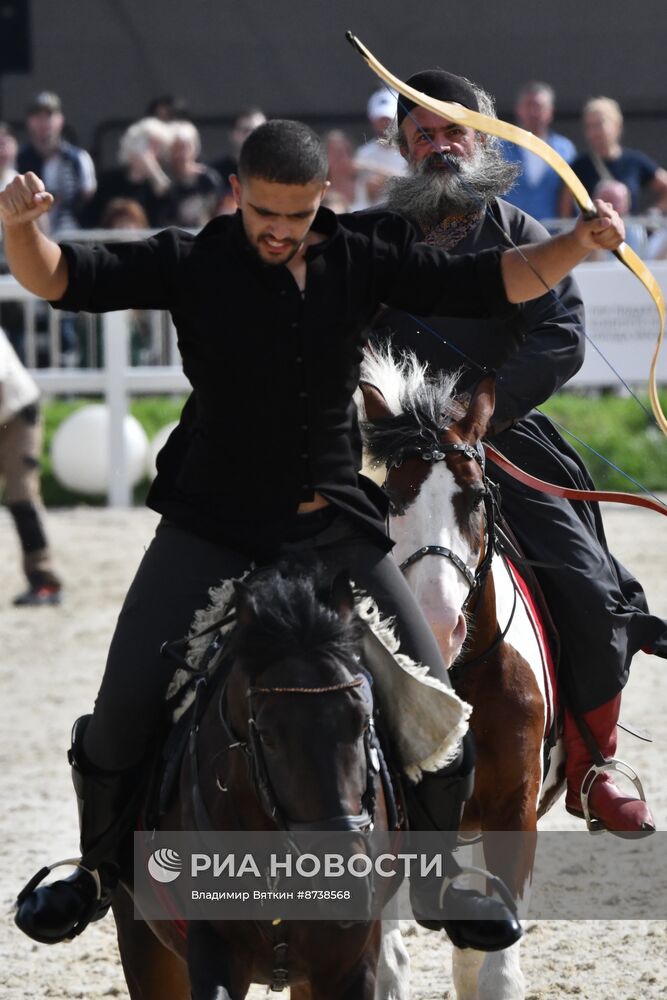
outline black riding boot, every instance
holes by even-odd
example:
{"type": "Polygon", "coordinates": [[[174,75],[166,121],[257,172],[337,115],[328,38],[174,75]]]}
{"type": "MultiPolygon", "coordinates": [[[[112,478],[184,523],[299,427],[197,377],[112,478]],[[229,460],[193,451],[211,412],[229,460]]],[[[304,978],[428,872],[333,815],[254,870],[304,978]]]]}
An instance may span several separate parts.
{"type": "Polygon", "coordinates": [[[82,856],[73,876],[42,886],[38,885],[51,870],[47,867],[36,874],[18,896],[15,922],[21,930],[36,941],[49,944],[71,939],[81,933],[91,921],[100,919],[108,911],[118,878],[117,852],[121,839],[133,823],[138,781],[136,768],[120,772],[104,772],[93,767],[83,755],[83,733],[90,715],[77,720],[72,731],[72,746],[68,755],[72,770],[72,778],[78,802],[82,856]]]}
{"type": "Polygon", "coordinates": [[[471,738],[468,733],[463,741],[460,755],[454,762],[438,772],[424,774],[420,783],[409,790],[408,807],[412,830],[439,831],[444,838],[449,855],[449,870],[445,873],[449,883],[440,901],[442,884],[434,878],[411,878],[410,891],[413,914],[421,925],[434,930],[444,929],[456,947],[488,951],[502,950],[517,942],[523,933],[514,911],[508,891],[502,886],[507,902],[457,885],[454,879],[462,871],[452,855],[457,843],[458,830],[465,803],[472,792],[474,780],[474,757],[471,738]],[[431,915],[438,910],[442,911],[443,917],[432,919],[431,915]],[[457,915],[448,919],[447,911],[457,915]]]}

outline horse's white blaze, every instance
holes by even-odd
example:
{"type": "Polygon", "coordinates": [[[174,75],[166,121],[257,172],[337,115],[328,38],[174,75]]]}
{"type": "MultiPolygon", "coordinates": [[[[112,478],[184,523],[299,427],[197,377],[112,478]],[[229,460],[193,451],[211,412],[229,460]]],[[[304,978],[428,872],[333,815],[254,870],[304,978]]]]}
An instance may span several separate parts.
{"type": "MultiPolygon", "coordinates": [[[[460,491],[451,472],[444,463],[438,463],[433,468],[430,475],[423,484],[417,501],[401,516],[391,518],[391,533],[396,542],[394,552],[399,564],[424,545],[438,545],[451,549],[474,574],[479,555],[465,539],[453,518],[449,519],[442,515],[453,508],[453,499],[460,491]]],[[[443,657],[448,667],[458,655],[466,634],[461,608],[469,591],[469,585],[459,569],[448,559],[435,555],[426,555],[407,570],[406,577],[439,643],[443,657]]]]}

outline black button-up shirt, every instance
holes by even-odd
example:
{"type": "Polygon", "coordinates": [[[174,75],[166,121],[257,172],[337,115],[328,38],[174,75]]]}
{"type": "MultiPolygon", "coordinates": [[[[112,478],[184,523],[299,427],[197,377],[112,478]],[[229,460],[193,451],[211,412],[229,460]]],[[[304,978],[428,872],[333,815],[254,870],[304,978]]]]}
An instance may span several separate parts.
{"type": "MultiPolygon", "coordinates": [[[[584,359],[584,308],[576,281],[569,275],[551,292],[523,304],[509,315],[476,321],[457,317],[409,317],[394,308],[386,309],[376,317],[374,333],[379,340],[390,338],[395,350],[412,351],[435,371],[462,369],[458,388],[470,388],[480,376],[480,365],[496,371],[494,424],[518,420],[553,394],[578,371],[584,359]]],[[[454,254],[476,253],[505,242],[502,232],[508,235],[507,245],[544,242],[550,236],[541,224],[518,208],[500,199],[495,199],[478,223],[450,252],[454,254]]]]}
{"type": "Polygon", "coordinates": [[[362,522],[385,548],[391,547],[383,529],[384,503],[379,490],[358,474],[361,452],[353,399],[361,354],[373,315],[381,302],[424,314],[493,315],[509,309],[499,268],[499,250],[455,258],[418,242],[418,233],[408,221],[389,213],[337,217],[327,209],[320,209],[312,228],[326,238],[306,251],[307,277],[303,296],[287,266],[265,265],[246,240],[240,215],[216,218],[195,237],[171,228],[145,241],[90,246],[62,244],[69,268],[68,288],[57,308],[95,312],[129,308],[168,309],[175,323],[184,371],[193,387],[178,426],[157,459],[158,474],[147,501],[152,508],[199,535],[260,555],[270,553],[281,541],[299,505],[318,492],[362,522]]]}

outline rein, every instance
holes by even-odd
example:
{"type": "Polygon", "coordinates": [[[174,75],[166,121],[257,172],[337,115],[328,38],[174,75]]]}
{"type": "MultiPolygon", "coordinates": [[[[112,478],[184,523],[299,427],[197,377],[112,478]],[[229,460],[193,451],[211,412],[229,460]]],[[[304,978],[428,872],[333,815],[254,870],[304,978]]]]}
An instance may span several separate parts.
{"type": "Polygon", "coordinates": [[[646,508],[667,516],[667,504],[639,495],[615,491],[605,491],[583,490],[559,486],[535,477],[521,469],[509,460],[493,446],[485,441],[484,446],[487,458],[513,478],[539,492],[546,494],[577,501],[609,502],[646,508]]]}

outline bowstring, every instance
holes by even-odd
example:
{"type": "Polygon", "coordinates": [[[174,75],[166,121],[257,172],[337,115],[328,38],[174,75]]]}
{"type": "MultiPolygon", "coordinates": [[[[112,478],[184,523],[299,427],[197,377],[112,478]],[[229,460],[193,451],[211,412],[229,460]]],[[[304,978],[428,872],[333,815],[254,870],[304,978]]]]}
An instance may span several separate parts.
{"type": "MultiPolygon", "coordinates": [[[[484,213],[505,240],[517,253],[562,311],[562,315],[570,319],[576,326],[580,326],[579,321],[565,304],[554,288],[550,287],[543,277],[510,235],[496,219],[491,210],[489,203],[484,200],[484,213]]],[[[479,205],[481,200],[474,188],[460,173],[444,152],[440,151],[433,140],[422,127],[405,103],[402,94],[398,94],[383,80],[382,83],[392,96],[396,96],[397,102],[414,124],[419,133],[425,137],[448,170],[471,197],[473,203],[479,205]]],[[[659,427],[655,416],[642,402],[582,325],[581,329],[585,338],[593,347],[652,423],[659,427]]],[[[408,317],[464,359],[482,374],[489,374],[489,369],[474,359],[470,358],[463,350],[448,340],[422,319],[406,312],[408,317]]],[[[657,500],[646,487],[586,442],[579,438],[565,427],[552,421],[558,427],[616,471],[620,473],[647,495],[657,500]]],[[[534,408],[542,412],[538,406],[534,408]]]]}

